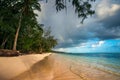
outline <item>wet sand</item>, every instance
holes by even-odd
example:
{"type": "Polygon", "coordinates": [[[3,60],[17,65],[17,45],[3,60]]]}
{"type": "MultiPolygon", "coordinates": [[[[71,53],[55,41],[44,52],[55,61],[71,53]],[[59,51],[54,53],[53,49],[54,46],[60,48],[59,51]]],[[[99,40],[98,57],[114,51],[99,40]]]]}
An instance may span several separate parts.
{"type": "Polygon", "coordinates": [[[112,73],[112,72],[101,69],[99,69],[95,67],[93,67],[89,65],[85,64],[80,64],[82,63],[76,64],[78,63],[73,62],[70,60],[62,56],[59,56],[59,54],[54,54],[56,55],[51,55],[55,58],[54,67],[54,76],[53,80],[120,80],[120,74],[112,73]]]}
{"type": "Polygon", "coordinates": [[[84,65],[79,63],[79,66],[78,64],[73,62],[66,58],[61,56],[58,55],[60,54],[53,54],[48,57],[47,57],[41,61],[39,61],[30,67],[29,70],[26,71],[22,73],[11,79],[9,80],[120,80],[120,75],[118,74],[112,73],[108,71],[96,68],[97,67],[93,67],[85,64],[84,65]]]}

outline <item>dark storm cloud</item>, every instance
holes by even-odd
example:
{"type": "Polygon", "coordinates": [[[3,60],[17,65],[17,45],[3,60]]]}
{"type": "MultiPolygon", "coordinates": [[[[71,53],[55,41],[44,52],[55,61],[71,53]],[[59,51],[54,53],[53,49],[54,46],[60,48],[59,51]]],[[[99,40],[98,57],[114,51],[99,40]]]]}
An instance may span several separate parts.
{"type": "MultiPolygon", "coordinates": [[[[76,14],[75,14],[73,9],[69,9],[73,7],[70,5],[69,4],[67,12],[64,10],[58,13],[56,12],[54,4],[52,0],[49,2],[51,3],[45,4],[43,5],[42,16],[39,18],[41,19],[40,22],[41,23],[45,24],[46,28],[47,26],[51,26],[52,31],[52,35],[54,35],[58,40],[58,44],[57,48],[64,47],[71,47],[76,46],[82,43],[84,43],[90,40],[95,39],[104,40],[111,39],[115,39],[120,38],[120,8],[114,10],[108,10],[109,12],[111,11],[111,13],[112,15],[109,16],[105,14],[101,14],[103,15],[103,18],[101,18],[101,15],[97,14],[93,17],[91,17],[86,20],[85,20],[84,24],[80,24],[80,19],[77,18],[76,14]],[[113,11],[113,14],[112,13],[113,11]],[[107,16],[104,16],[105,15],[107,16]]],[[[112,0],[107,0],[105,1],[109,1],[109,5],[107,6],[114,7],[110,5],[115,4],[115,6],[120,4],[120,1],[117,1],[117,0],[113,2],[112,0]]],[[[101,4],[103,3],[101,3],[97,3],[97,6],[101,4]]],[[[103,1],[104,2],[105,0],[101,0],[101,2],[103,1]]],[[[104,10],[104,6],[100,8],[103,8],[104,10]]],[[[99,8],[96,9],[99,10],[99,8]]],[[[105,3],[104,5],[106,5],[105,3]]],[[[109,7],[107,8],[109,9],[109,7]]],[[[39,19],[38,20],[39,22],[39,19]]]]}
{"type": "Polygon", "coordinates": [[[85,40],[74,40],[76,39],[72,40],[72,42],[71,42],[68,40],[65,41],[67,42],[58,43],[60,44],[55,47],[57,48],[63,48],[74,47],[78,45],[80,44],[78,43],[85,43],[87,41],[85,40]]]}
{"type": "Polygon", "coordinates": [[[113,28],[114,27],[115,28],[120,27],[120,9],[114,14],[116,15],[110,16],[104,19],[99,21],[100,22],[104,24],[107,28],[113,28]]]}

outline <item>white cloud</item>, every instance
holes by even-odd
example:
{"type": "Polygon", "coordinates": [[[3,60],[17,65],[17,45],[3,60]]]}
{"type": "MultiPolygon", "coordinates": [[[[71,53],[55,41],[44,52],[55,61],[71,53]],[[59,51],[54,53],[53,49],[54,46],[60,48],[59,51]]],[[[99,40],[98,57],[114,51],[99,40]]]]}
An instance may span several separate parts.
{"type": "Polygon", "coordinates": [[[58,48],[53,50],[58,51],[66,52],[68,50],[65,48],[58,48]]]}
{"type": "Polygon", "coordinates": [[[103,0],[99,3],[98,4],[96,8],[96,12],[97,16],[101,19],[103,19],[110,16],[113,16],[116,12],[117,11],[120,9],[120,5],[116,4],[111,4],[110,0],[103,0]]]}
{"type": "Polygon", "coordinates": [[[105,42],[106,41],[100,41],[96,43],[91,45],[92,48],[94,48],[102,46],[105,42]]]}
{"type": "Polygon", "coordinates": [[[81,47],[84,48],[89,44],[86,43],[82,43],[78,45],[80,49],[81,47]]]}
{"type": "MultiPolygon", "coordinates": [[[[61,47],[66,48],[76,46],[77,50],[85,48],[98,47],[103,45],[101,44],[105,43],[101,41],[100,42],[96,42],[96,41],[92,43],[87,40],[91,39],[98,38],[99,40],[115,38],[117,37],[120,31],[118,30],[120,29],[113,29],[109,28],[107,29],[105,24],[107,24],[108,22],[104,22],[105,21],[109,21],[105,18],[114,17],[112,16],[119,14],[116,12],[120,9],[120,5],[110,2],[112,0],[99,0],[98,5],[97,2],[96,10],[95,10],[98,17],[97,16],[87,17],[89,18],[84,21],[84,24],[80,24],[81,19],[78,19],[78,18],[74,12],[74,9],[71,9],[74,7],[70,6],[67,11],[63,10],[62,11],[57,13],[53,1],[54,3],[54,0],[50,0],[50,3],[41,4],[42,10],[41,14],[40,12],[39,15],[40,17],[38,19],[39,22],[46,25],[45,26],[45,27],[50,26],[52,31],[52,36],[53,34],[56,39],[57,37],[58,43],[57,49],[58,47],[60,51],[68,50],[66,49],[59,48],[61,47]],[[99,20],[102,21],[102,22],[99,22],[99,20]],[[113,34],[116,33],[118,34],[113,34]]],[[[119,18],[114,20],[114,22],[111,20],[113,20],[112,18],[108,19],[112,21],[109,22],[109,24],[111,23],[111,25],[115,22],[117,23],[119,22],[117,22],[119,18]]]]}

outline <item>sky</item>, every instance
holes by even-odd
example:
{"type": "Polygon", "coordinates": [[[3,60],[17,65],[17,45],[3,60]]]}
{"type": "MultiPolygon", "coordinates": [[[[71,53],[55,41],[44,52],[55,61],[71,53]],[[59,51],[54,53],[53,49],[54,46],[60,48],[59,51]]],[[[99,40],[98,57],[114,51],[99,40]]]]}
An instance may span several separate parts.
{"type": "Polygon", "coordinates": [[[53,50],[65,52],[79,53],[84,52],[120,52],[120,0],[96,0],[96,2],[92,3],[92,9],[96,10],[95,11],[95,14],[92,16],[90,16],[86,19],[85,19],[83,24],[80,23],[81,19],[76,16],[78,15],[74,13],[73,7],[72,5],[68,3],[67,7],[67,11],[65,10],[63,10],[59,12],[56,11],[54,3],[54,0],[48,0],[48,1],[47,5],[45,2],[41,1],[40,2],[42,11],[40,12],[35,11],[38,15],[37,19],[39,23],[44,24],[46,28],[47,27],[51,27],[52,35],[58,40],[58,44],[53,50]]]}

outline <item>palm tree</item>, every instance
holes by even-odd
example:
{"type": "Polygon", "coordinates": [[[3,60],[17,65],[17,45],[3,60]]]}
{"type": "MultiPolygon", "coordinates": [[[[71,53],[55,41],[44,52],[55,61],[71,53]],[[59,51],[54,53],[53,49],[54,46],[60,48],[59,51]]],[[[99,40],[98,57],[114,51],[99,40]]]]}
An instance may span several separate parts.
{"type": "MultiPolygon", "coordinates": [[[[36,20],[36,13],[35,15],[34,10],[38,10],[38,11],[42,10],[40,8],[40,3],[39,5],[38,0],[5,0],[1,0],[0,3],[0,28],[1,26],[5,29],[0,29],[1,30],[3,30],[0,33],[5,31],[6,34],[2,33],[5,35],[0,36],[0,40],[1,40],[0,42],[2,46],[3,47],[7,45],[7,47],[8,45],[10,50],[13,46],[13,50],[16,50],[17,43],[20,30],[20,29],[22,30],[28,26],[28,24],[31,26],[29,23],[34,24],[30,23],[34,21],[35,21],[37,25],[38,24],[36,20]],[[14,35],[14,34],[16,31],[15,38],[14,35]],[[14,41],[13,39],[12,41],[13,37],[14,37],[14,41]],[[14,43],[12,46],[13,41],[14,43]],[[10,31],[9,33],[7,32],[10,31]],[[10,40],[11,36],[12,38],[12,39],[11,38],[10,40]],[[31,22],[29,22],[30,20],[31,22]],[[7,17],[8,16],[10,17],[7,17]],[[9,29],[10,28],[12,29],[9,29]]],[[[83,18],[82,23],[84,19],[87,18],[88,15],[90,15],[94,14],[94,11],[90,9],[92,9],[90,2],[89,4],[89,1],[96,1],[94,0],[55,0],[55,6],[57,11],[59,11],[65,8],[68,8],[66,7],[67,5],[66,3],[67,1],[71,2],[74,7],[75,11],[78,15],[78,17],[83,18]]],[[[43,1],[41,0],[39,0],[39,1],[43,1]]],[[[47,3],[47,0],[46,1],[47,3]]]]}
{"type": "Polygon", "coordinates": [[[19,18],[17,30],[15,35],[13,47],[13,50],[16,50],[17,43],[19,32],[21,27],[22,21],[22,19],[26,17],[35,18],[36,14],[35,16],[34,10],[36,10],[41,11],[40,4],[39,5],[38,0],[21,0],[20,2],[16,2],[18,3],[14,6],[19,7],[20,7],[19,10],[19,18]]]}

